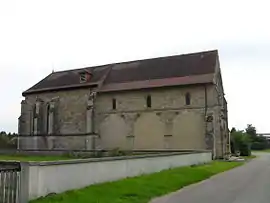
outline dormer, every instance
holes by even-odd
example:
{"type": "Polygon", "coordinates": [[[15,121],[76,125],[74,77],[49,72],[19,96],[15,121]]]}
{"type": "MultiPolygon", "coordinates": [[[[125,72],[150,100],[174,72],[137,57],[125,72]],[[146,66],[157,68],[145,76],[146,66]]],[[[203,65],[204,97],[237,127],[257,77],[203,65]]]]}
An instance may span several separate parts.
{"type": "Polygon", "coordinates": [[[80,84],[81,83],[89,82],[91,78],[92,74],[92,71],[90,70],[83,69],[85,70],[81,70],[79,73],[80,84]]]}

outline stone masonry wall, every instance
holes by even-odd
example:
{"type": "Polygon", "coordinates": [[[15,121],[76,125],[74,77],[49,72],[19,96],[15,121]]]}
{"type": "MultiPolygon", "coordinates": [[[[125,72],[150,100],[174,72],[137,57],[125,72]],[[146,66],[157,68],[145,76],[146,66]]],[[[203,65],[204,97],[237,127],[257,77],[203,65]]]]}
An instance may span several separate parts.
{"type": "Polygon", "coordinates": [[[216,153],[216,157],[221,157],[225,154],[223,153],[228,153],[229,147],[227,146],[229,143],[228,121],[227,116],[226,109],[226,105],[224,97],[224,92],[221,75],[219,66],[215,67],[217,68],[215,79],[215,84],[213,87],[213,98],[216,102],[217,105],[213,108],[213,111],[215,115],[215,124],[214,122],[215,130],[215,145],[217,146],[216,153]]]}
{"type": "MultiPolygon", "coordinates": [[[[53,99],[57,97],[56,102],[55,110],[56,112],[54,120],[54,126],[53,133],[58,134],[67,134],[86,133],[86,117],[87,101],[89,94],[90,90],[86,89],[71,91],[62,91],[50,93],[45,93],[34,95],[28,95],[22,103],[22,111],[20,119],[20,123],[21,129],[20,134],[32,134],[33,120],[33,107],[35,103],[37,98],[43,101],[43,104],[46,105],[53,99]]],[[[80,149],[84,149],[86,144],[85,141],[86,137],[54,137],[49,140],[54,145],[50,147],[61,149],[66,148],[80,149]]],[[[46,139],[39,138],[37,139],[36,147],[41,148],[48,148],[48,145],[50,145],[46,139]]],[[[35,144],[30,142],[29,140],[35,140],[31,138],[25,138],[21,140],[28,140],[28,141],[28,145],[22,142],[23,147],[29,146],[33,148],[35,144]]],[[[44,121],[43,125],[46,126],[47,125],[44,121]]],[[[46,132],[41,132],[41,134],[46,134],[46,132]]],[[[46,115],[45,111],[42,115],[46,115]]]]}
{"type": "MultiPolygon", "coordinates": [[[[153,148],[158,149],[162,148],[187,149],[206,149],[205,136],[205,97],[204,86],[193,87],[169,88],[150,90],[103,94],[98,95],[96,104],[97,118],[96,116],[97,129],[101,137],[102,148],[112,148],[117,147],[132,149],[142,149],[153,148]],[[188,91],[191,96],[191,105],[185,105],[185,95],[188,91]],[[149,109],[146,104],[146,97],[151,94],[152,105],[149,109]],[[116,99],[116,110],[112,109],[112,98],[116,99]]],[[[207,95],[208,99],[207,103],[210,109],[216,105],[216,101],[213,97],[215,93],[214,92],[213,86],[207,86],[207,95]]]]}
{"type": "MultiPolygon", "coordinates": [[[[186,149],[203,149],[207,148],[205,140],[205,97],[204,86],[163,88],[148,90],[118,92],[112,93],[101,93],[97,95],[95,111],[95,120],[96,130],[100,135],[100,140],[96,140],[96,144],[98,148],[114,148],[118,147],[128,149],[144,149],[148,148],[157,149],[163,148],[186,149]],[[185,105],[185,94],[188,92],[191,96],[191,105],[185,105]],[[151,108],[146,107],[146,97],[151,94],[151,108]],[[112,98],[116,99],[116,110],[112,109],[112,98]]],[[[28,95],[22,105],[21,128],[25,134],[30,133],[31,129],[31,106],[35,103],[37,95],[45,103],[54,98],[58,98],[57,109],[57,116],[55,132],[61,134],[82,133],[86,133],[86,114],[87,102],[90,90],[88,89],[83,89],[79,90],[55,92],[51,93],[44,93],[36,95],[28,95]]],[[[215,95],[215,91],[213,86],[207,86],[207,102],[209,111],[214,108],[217,102],[215,95]]],[[[73,148],[79,146],[81,150],[85,145],[84,138],[77,137],[76,142],[68,140],[68,144],[61,142],[59,145],[73,148]]]]}

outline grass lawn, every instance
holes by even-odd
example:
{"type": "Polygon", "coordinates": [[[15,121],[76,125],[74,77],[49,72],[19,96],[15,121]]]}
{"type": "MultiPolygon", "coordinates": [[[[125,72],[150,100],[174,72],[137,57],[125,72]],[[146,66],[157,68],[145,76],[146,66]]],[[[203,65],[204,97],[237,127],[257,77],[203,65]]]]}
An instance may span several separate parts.
{"type": "Polygon", "coordinates": [[[33,155],[29,156],[25,155],[0,155],[0,161],[3,160],[10,160],[14,161],[12,160],[19,161],[49,161],[64,160],[71,159],[70,157],[66,156],[41,156],[33,155]]]}
{"type": "Polygon", "coordinates": [[[153,198],[175,191],[183,187],[200,181],[208,178],[216,174],[233,168],[242,165],[244,162],[235,162],[213,161],[212,163],[204,165],[196,166],[184,167],[167,170],[157,173],[130,178],[125,179],[113,182],[98,184],[87,187],[83,189],[70,191],[60,194],[31,201],[31,203],[111,203],[147,203],[153,198]]]}

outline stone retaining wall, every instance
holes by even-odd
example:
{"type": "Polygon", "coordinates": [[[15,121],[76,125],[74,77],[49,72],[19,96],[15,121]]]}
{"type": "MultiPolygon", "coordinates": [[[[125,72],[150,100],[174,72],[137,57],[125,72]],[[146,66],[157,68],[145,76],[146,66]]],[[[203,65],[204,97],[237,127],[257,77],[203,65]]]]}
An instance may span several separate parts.
{"type": "Polygon", "coordinates": [[[41,162],[30,162],[22,163],[22,185],[24,186],[21,190],[24,195],[24,200],[26,201],[50,194],[51,193],[59,193],[74,189],[82,188],[93,184],[116,180],[128,177],[137,176],[143,174],[158,172],[166,169],[210,162],[212,159],[212,154],[208,151],[204,151],[200,152],[192,152],[194,153],[186,152],[177,152],[141,155],[118,157],[94,158],[88,159],[41,162]]]}

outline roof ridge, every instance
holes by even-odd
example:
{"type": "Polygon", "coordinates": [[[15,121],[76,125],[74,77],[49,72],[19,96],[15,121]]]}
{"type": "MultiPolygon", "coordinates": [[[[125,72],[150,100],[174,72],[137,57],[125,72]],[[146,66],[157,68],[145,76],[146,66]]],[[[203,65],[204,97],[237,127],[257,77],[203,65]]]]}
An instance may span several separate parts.
{"type": "Polygon", "coordinates": [[[89,68],[92,68],[90,67],[85,67],[83,68],[79,68],[69,69],[63,70],[55,71],[52,73],[61,73],[66,72],[77,71],[89,68]]]}

